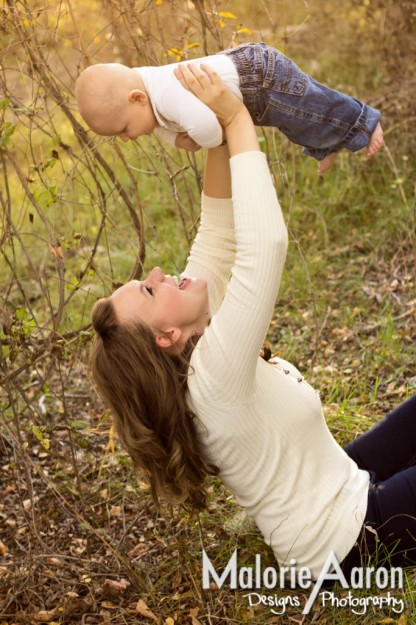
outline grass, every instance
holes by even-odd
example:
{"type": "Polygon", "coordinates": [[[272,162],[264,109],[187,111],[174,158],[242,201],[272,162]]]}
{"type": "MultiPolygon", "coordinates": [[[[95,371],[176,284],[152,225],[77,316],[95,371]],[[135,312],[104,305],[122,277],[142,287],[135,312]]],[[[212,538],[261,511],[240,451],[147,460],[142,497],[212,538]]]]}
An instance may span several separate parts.
{"type": "MultiPolygon", "coordinates": [[[[140,600],[156,614],[158,624],[216,625],[254,623],[277,625],[303,621],[297,608],[280,615],[272,613],[268,606],[250,606],[245,591],[201,589],[201,553],[203,546],[220,570],[237,547],[243,565],[251,566],[254,554],[261,554],[265,565],[274,566],[274,558],[256,529],[243,520],[234,499],[216,479],[210,485],[209,510],[194,518],[185,512],[156,511],[143,484],[135,478],[128,458],[113,444],[108,416],[92,391],[86,368],[90,336],[72,337],[37,362],[30,361],[39,336],[23,323],[13,325],[20,351],[15,360],[8,358],[6,372],[27,361],[31,366],[1,390],[0,478],[2,535],[0,545],[0,622],[26,624],[42,617],[49,623],[148,623],[153,619],[137,609],[140,600]],[[130,582],[125,591],[113,589],[104,580],[130,582]]],[[[340,154],[334,169],[320,179],[316,173],[316,163],[270,130],[261,145],[268,154],[282,207],[290,229],[290,248],[280,291],[268,338],[274,351],[295,364],[321,393],[327,425],[342,446],[368,427],[416,388],[414,372],[414,139],[402,124],[404,112],[395,113],[389,100],[385,100],[388,148],[367,163],[363,155],[340,154]]],[[[64,257],[66,294],[73,296],[65,307],[61,334],[88,324],[94,298],[110,292],[112,283],[128,280],[139,241],[124,203],[108,180],[103,183],[104,201],[67,124],[56,107],[51,115],[64,143],[73,147],[74,154],[57,146],[56,135],[32,134],[33,155],[27,148],[29,119],[21,115],[13,140],[21,164],[61,245],[64,257]],[[76,281],[88,261],[105,207],[109,220],[99,243],[93,269],[78,285],[76,281]],[[57,197],[53,202],[44,190],[56,185],[57,197]],[[60,156],[44,168],[54,148],[60,156]]],[[[194,169],[202,170],[202,154],[195,161],[172,150],[166,159],[156,141],[146,139],[136,145],[120,145],[127,167],[109,141],[101,149],[129,194],[143,206],[146,242],[145,273],[156,263],[169,273],[178,273],[184,265],[198,213],[199,192],[194,169]]],[[[317,77],[355,94],[384,97],[385,76],[379,53],[372,55],[379,39],[365,38],[365,48],[356,47],[366,28],[357,25],[366,8],[346,4],[341,7],[335,24],[331,3],[288,3],[281,1],[267,7],[278,25],[267,34],[270,43],[283,44],[284,28],[308,18],[304,30],[290,30],[285,49],[317,77]]],[[[2,298],[4,325],[17,307],[29,305],[39,327],[48,319],[44,285],[56,304],[58,292],[54,258],[48,247],[48,237],[37,213],[31,221],[31,206],[8,165],[13,195],[13,219],[35,270],[31,268],[16,241],[5,248],[16,270],[14,279],[6,265],[2,266],[2,298]],[[15,277],[25,286],[26,301],[15,277]]],[[[412,624],[415,618],[415,572],[406,570],[405,611],[401,616],[388,609],[371,608],[361,617],[348,610],[319,606],[304,622],[341,625],[412,624]]],[[[233,9],[246,25],[270,29],[270,17],[256,6],[236,2],[233,9]]],[[[309,594],[297,592],[303,604],[309,594]]]]}
{"type": "MultiPolygon", "coordinates": [[[[156,512],[143,485],[135,483],[129,461],[119,450],[111,452],[108,423],[84,376],[85,347],[79,346],[76,360],[69,350],[60,366],[66,374],[65,399],[53,390],[58,381],[52,375],[46,391],[47,419],[34,419],[46,428],[44,434],[52,443],[48,451],[34,435],[25,417],[21,427],[26,443],[19,459],[10,448],[10,431],[6,430],[3,465],[0,480],[4,492],[11,485],[1,512],[9,519],[14,519],[17,526],[6,526],[3,540],[10,552],[3,557],[14,586],[13,602],[0,613],[5,622],[44,610],[57,610],[51,619],[62,624],[88,613],[91,624],[101,618],[113,623],[148,622],[136,609],[141,599],[163,624],[188,623],[194,618],[203,624],[248,623],[280,624],[301,621],[299,608],[291,607],[282,615],[273,613],[268,605],[250,605],[246,590],[201,590],[201,551],[203,546],[220,571],[237,547],[243,564],[251,566],[254,554],[260,553],[267,565],[273,566],[273,557],[256,529],[241,521],[235,501],[217,480],[212,483],[209,511],[194,519],[185,513],[171,515],[170,510],[156,512]],[[30,521],[22,507],[25,466],[31,467],[34,517],[30,521]],[[114,581],[126,579],[130,584],[124,592],[111,591],[103,581],[108,578],[114,581]],[[34,533],[37,526],[43,543],[52,547],[52,555],[41,557],[34,533]],[[28,553],[33,553],[29,573],[17,563],[27,561],[28,553]],[[74,419],[87,423],[86,430],[70,425],[74,419]],[[64,563],[60,566],[47,561],[53,556],[64,563]],[[43,600],[35,591],[41,583],[44,590],[43,600]]],[[[352,157],[340,159],[339,167],[321,181],[316,177],[314,164],[296,154],[293,172],[287,167],[288,186],[278,179],[283,210],[290,217],[291,239],[286,269],[269,336],[272,349],[298,366],[321,392],[327,424],[341,445],[365,430],[412,390],[414,330],[411,312],[414,297],[411,212],[390,185],[383,154],[367,170],[352,157]],[[368,177],[377,193],[368,201],[368,177]]],[[[370,607],[360,618],[348,609],[319,605],[303,622],[340,624],[412,623],[414,612],[414,573],[407,571],[407,588],[396,596],[406,601],[405,614],[397,615],[389,608],[370,607]]],[[[146,268],[152,265],[163,240],[168,240],[162,265],[169,271],[171,258],[185,259],[187,251],[185,237],[180,238],[167,194],[156,195],[157,211],[149,213],[149,249],[146,268]]],[[[134,245],[126,217],[118,216],[109,241],[113,276],[128,275],[128,256],[134,245]]],[[[282,591],[277,596],[297,596],[303,606],[309,592],[282,591]]],[[[150,205],[153,180],[142,186],[143,196],[150,205]]],[[[68,324],[78,318],[75,298],[68,312],[68,324]]],[[[104,248],[97,258],[104,261],[108,254],[104,248]]],[[[10,408],[2,418],[14,419],[10,408]]],[[[337,586],[335,596],[341,599],[343,591],[337,586]]],[[[88,319],[88,307],[84,307],[82,319],[88,319]]],[[[77,256],[70,258],[76,271],[77,256]]],[[[358,595],[381,594],[370,590],[358,595]]],[[[32,378],[39,379],[39,367],[32,378]]],[[[410,184],[405,191],[411,197],[410,184]]],[[[113,218],[118,214],[114,203],[113,218]]]]}

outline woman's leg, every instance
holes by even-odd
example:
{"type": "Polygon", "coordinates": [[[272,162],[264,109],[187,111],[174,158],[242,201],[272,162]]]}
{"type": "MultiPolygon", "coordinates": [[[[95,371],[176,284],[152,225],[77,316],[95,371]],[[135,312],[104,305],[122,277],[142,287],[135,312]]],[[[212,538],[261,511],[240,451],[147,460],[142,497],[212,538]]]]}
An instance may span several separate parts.
{"type": "Polygon", "coordinates": [[[386,480],[396,474],[416,464],[416,394],[388,414],[384,419],[346,446],[345,451],[357,464],[361,468],[375,473],[378,481],[386,480]]]}
{"type": "Polygon", "coordinates": [[[360,468],[368,470],[371,475],[367,512],[361,532],[356,544],[341,564],[345,575],[354,567],[373,564],[397,566],[416,564],[416,465],[416,408],[416,395],[400,405],[386,416],[382,421],[351,443],[344,449],[360,468]]]}
{"type": "Polygon", "coordinates": [[[370,483],[369,495],[367,512],[362,529],[355,545],[342,563],[342,568],[345,574],[349,574],[353,567],[370,565],[385,566],[410,566],[416,564],[416,467],[411,467],[381,482],[370,483]]]}
{"type": "Polygon", "coordinates": [[[407,566],[416,564],[416,467],[412,467],[399,473],[384,481],[371,485],[369,498],[371,502],[369,516],[374,516],[366,520],[365,525],[370,526],[376,530],[378,539],[382,545],[386,560],[393,566],[407,566]]]}

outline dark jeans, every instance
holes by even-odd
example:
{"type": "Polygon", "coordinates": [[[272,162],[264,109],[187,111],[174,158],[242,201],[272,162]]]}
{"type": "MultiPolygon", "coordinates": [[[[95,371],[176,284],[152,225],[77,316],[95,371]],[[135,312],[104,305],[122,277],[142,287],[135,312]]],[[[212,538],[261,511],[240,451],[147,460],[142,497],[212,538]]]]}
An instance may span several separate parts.
{"type": "Polygon", "coordinates": [[[370,483],[368,507],[362,530],[356,544],[341,565],[346,574],[355,566],[365,566],[370,560],[372,565],[408,566],[416,564],[416,394],[391,412],[379,423],[348,445],[345,450],[361,469],[367,470],[370,474],[370,483]]]}
{"type": "Polygon", "coordinates": [[[278,50],[263,43],[247,43],[225,51],[235,64],[239,75],[240,87],[244,102],[256,125],[276,127],[291,141],[304,147],[304,152],[318,160],[322,160],[329,154],[344,148],[354,152],[368,145],[370,136],[380,119],[380,112],[358,100],[318,82],[304,72],[292,61],[278,50]]]}

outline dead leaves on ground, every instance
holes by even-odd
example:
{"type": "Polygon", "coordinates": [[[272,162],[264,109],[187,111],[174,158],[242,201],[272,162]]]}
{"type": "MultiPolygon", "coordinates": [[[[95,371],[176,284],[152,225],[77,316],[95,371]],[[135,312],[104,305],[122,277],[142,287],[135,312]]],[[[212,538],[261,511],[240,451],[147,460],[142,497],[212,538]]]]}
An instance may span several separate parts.
{"type": "MultiPolygon", "coordinates": [[[[129,603],[128,607],[124,608],[119,603],[105,599],[97,606],[99,615],[104,619],[100,623],[110,622],[112,612],[117,610],[127,615],[139,615],[154,622],[158,625],[174,625],[179,622],[184,623],[184,618],[189,625],[203,625],[198,617],[199,611],[199,607],[191,608],[183,614],[177,613],[171,616],[156,615],[147,605],[143,599],[139,599],[136,603],[129,603]]],[[[92,607],[87,600],[81,597],[76,592],[66,592],[63,598],[62,604],[50,609],[42,609],[30,615],[26,614],[22,616],[23,621],[20,621],[19,614],[15,615],[16,623],[10,625],[18,625],[26,620],[29,615],[34,624],[48,623],[48,625],[57,625],[62,618],[67,619],[73,619],[83,614],[83,622],[96,622],[84,618],[87,613],[91,611],[92,607]]],[[[122,595],[130,584],[125,579],[115,580],[110,580],[106,579],[104,585],[106,589],[111,588],[114,593],[119,593],[122,595]]],[[[5,620],[0,625],[9,625],[5,620]]]]}

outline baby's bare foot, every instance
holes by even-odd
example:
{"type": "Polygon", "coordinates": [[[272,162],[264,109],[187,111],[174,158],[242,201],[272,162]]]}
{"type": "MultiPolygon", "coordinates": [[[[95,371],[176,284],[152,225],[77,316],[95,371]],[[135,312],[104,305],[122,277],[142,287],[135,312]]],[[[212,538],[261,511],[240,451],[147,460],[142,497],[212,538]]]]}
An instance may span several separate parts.
{"type": "Polygon", "coordinates": [[[336,158],[337,154],[338,153],[334,152],[325,157],[323,160],[319,161],[318,168],[318,174],[321,175],[323,174],[332,167],[336,158]]]}
{"type": "Polygon", "coordinates": [[[367,158],[371,158],[384,144],[384,140],[383,131],[380,123],[378,123],[370,138],[370,141],[367,150],[367,158]]]}

